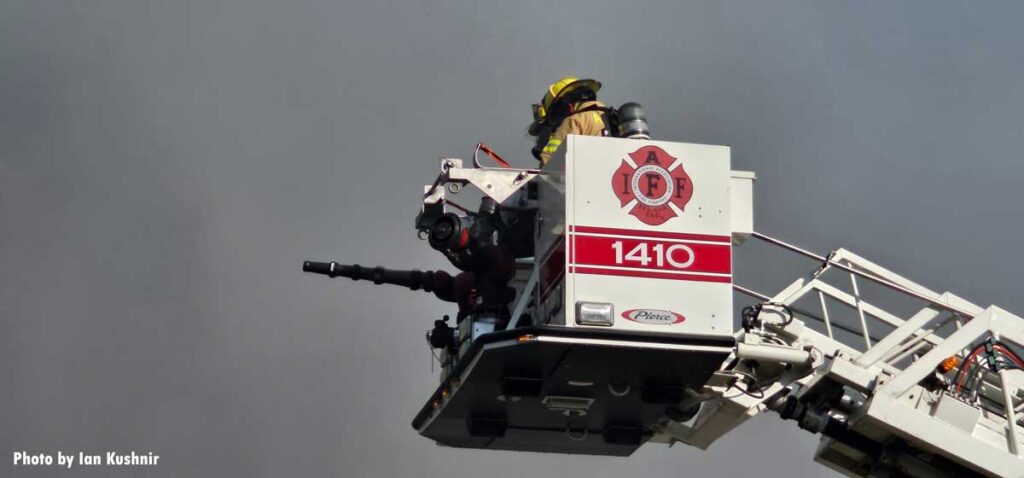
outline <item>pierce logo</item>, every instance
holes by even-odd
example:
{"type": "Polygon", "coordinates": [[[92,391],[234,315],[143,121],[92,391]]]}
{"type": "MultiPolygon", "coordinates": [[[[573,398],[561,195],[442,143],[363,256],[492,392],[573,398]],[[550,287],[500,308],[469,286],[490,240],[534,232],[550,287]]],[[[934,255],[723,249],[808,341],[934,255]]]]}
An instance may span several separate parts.
{"type": "Polygon", "coordinates": [[[633,309],[622,312],[621,316],[626,319],[631,321],[645,324],[670,325],[681,323],[686,319],[683,315],[670,311],[654,309],[633,309]]]}
{"type": "Polygon", "coordinates": [[[612,178],[612,187],[623,208],[633,204],[627,212],[649,225],[659,225],[678,215],[676,208],[681,213],[693,194],[691,179],[680,163],[670,170],[676,159],[657,146],[649,145],[641,148],[628,155],[637,166],[633,166],[624,159],[612,178]]]}

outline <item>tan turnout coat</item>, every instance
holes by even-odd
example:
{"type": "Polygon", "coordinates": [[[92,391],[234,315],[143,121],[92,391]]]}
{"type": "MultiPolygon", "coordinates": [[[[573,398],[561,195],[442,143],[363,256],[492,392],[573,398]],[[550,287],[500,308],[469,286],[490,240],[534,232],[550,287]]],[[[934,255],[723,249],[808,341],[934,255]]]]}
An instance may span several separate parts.
{"type": "MultiPolygon", "coordinates": [[[[569,134],[596,136],[603,136],[606,126],[601,111],[580,111],[567,116],[550,136],[548,142],[541,152],[540,156],[541,164],[545,164],[549,161],[552,154],[558,149],[569,134]]],[[[578,104],[575,110],[579,111],[594,106],[604,107],[603,102],[596,101],[586,101],[578,104]]]]}

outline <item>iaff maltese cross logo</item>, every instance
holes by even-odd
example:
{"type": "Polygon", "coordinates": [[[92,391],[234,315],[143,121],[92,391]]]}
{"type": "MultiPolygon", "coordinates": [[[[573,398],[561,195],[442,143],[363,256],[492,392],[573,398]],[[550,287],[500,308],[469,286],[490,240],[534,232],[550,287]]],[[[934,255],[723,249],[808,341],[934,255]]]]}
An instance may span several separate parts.
{"type": "Polygon", "coordinates": [[[628,212],[646,224],[654,226],[662,224],[681,213],[693,194],[691,179],[682,167],[681,163],[670,169],[677,160],[658,146],[649,145],[643,147],[628,155],[632,164],[624,158],[612,178],[612,188],[619,199],[623,208],[628,208],[628,212]]]}

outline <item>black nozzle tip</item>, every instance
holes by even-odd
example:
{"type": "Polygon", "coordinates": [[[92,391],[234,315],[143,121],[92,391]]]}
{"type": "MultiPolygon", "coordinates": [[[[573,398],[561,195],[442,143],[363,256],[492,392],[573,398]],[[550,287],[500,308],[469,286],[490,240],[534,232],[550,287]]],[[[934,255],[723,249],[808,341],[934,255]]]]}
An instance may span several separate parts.
{"type": "Polygon", "coordinates": [[[303,271],[305,272],[316,273],[320,274],[331,275],[332,270],[331,263],[325,262],[303,261],[303,271]]]}

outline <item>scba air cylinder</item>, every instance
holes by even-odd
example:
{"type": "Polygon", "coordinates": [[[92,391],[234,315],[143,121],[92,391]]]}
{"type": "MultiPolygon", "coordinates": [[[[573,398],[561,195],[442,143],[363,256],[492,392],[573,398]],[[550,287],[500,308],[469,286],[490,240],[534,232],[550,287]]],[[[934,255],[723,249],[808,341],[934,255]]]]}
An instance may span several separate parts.
{"type": "Polygon", "coordinates": [[[619,125],[618,126],[618,137],[636,139],[650,139],[650,132],[645,113],[641,105],[634,102],[628,102],[619,107],[618,112],[619,125]]]}

